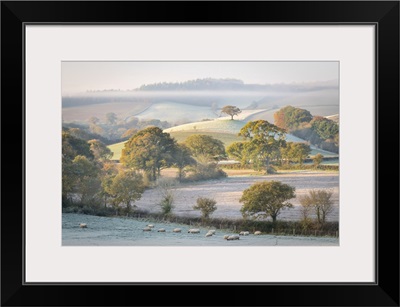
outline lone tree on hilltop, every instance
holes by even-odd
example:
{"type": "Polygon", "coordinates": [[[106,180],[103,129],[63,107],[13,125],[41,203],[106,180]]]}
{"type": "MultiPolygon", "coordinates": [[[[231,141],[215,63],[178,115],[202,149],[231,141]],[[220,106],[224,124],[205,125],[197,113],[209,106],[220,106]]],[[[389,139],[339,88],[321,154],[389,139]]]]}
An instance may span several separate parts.
{"type": "Polygon", "coordinates": [[[233,116],[237,115],[242,112],[239,108],[235,106],[227,105],[222,108],[221,112],[227,114],[231,116],[231,120],[233,120],[233,116]]]}
{"type": "Polygon", "coordinates": [[[295,197],[295,187],[283,183],[279,181],[265,181],[263,182],[255,183],[243,192],[240,202],[244,203],[241,209],[242,214],[245,218],[249,215],[255,218],[255,219],[270,216],[275,224],[278,215],[279,215],[282,208],[291,208],[294,206],[287,201],[295,197]]]}

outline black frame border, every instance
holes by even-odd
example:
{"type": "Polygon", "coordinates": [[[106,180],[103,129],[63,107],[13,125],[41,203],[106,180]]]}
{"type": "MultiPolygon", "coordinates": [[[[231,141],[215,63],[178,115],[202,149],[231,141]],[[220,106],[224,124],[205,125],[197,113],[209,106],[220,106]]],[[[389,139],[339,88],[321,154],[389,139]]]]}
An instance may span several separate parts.
{"type": "Polygon", "coordinates": [[[1,148],[9,149],[4,153],[12,153],[12,158],[1,154],[1,305],[9,306],[194,306],[399,306],[399,90],[399,1],[393,1],[231,1],[81,1],[2,1],[1,6],[1,148]],[[28,284],[24,282],[24,217],[25,163],[24,32],[25,24],[72,24],[70,23],[95,25],[108,24],[166,24],[186,25],[222,24],[226,25],[247,24],[372,24],[376,26],[376,115],[375,155],[376,187],[376,245],[377,283],[320,283],[316,284],[278,283],[167,283],[100,283],[28,284]],[[148,290],[162,294],[148,297],[139,291],[148,290]],[[189,294],[189,302],[181,293],[189,294]]]}

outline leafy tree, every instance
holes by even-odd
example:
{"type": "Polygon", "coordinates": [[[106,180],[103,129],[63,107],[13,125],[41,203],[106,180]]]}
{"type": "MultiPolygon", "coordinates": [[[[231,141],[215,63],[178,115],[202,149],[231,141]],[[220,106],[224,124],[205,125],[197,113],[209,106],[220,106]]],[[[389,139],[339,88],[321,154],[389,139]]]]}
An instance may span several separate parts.
{"type": "Polygon", "coordinates": [[[187,138],[184,143],[191,152],[194,157],[201,162],[205,163],[212,161],[218,161],[226,156],[225,149],[223,142],[210,136],[206,135],[199,135],[195,134],[197,135],[192,135],[187,138]]]}
{"type": "Polygon", "coordinates": [[[92,152],[91,152],[89,144],[85,141],[76,137],[72,136],[69,132],[63,130],[62,135],[62,153],[63,157],[73,160],[77,155],[81,155],[86,157],[89,159],[93,159],[94,157],[92,152]]]}
{"type": "Polygon", "coordinates": [[[209,217],[213,212],[217,210],[216,202],[214,199],[202,197],[199,197],[196,202],[196,205],[194,206],[193,207],[194,210],[200,210],[202,215],[202,218],[205,219],[209,219],[209,217]]]}
{"type": "Polygon", "coordinates": [[[321,154],[320,153],[316,154],[313,158],[314,165],[317,169],[322,162],[324,157],[322,154],[321,154]]]}
{"type": "Polygon", "coordinates": [[[102,188],[100,193],[102,197],[104,200],[104,206],[107,206],[107,200],[113,196],[109,193],[114,177],[115,178],[119,171],[119,170],[116,164],[112,162],[105,162],[103,165],[101,172],[101,188],[102,188]]]}
{"type": "Polygon", "coordinates": [[[231,120],[233,120],[233,116],[237,115],[242,112],[238,107],[229,105],[227,105],[222,108],[221,112],[227,114],[231,116],[231,120]]]}
{"type": "Polygon", "coordinates": [[[314,118],[308,110],[297,108],[291,106],[287,106],[274,113],[274,121],[275,125],[283,129],[289,130],[293,130],[299,128],[302,124],[310,122],[314,118]]]}
{"type": "Polygon", "coordinates": [[[100,189],[99,169],[95,163],[87,158],[86,156],[78,155],[73,159],[72,164],[72,176],[74,183],[74,191],[81,196],[81,203],[86,204],[93,203],[96,199],[96,197],[100,189]]]}
{"type": "Polygon", "coordinates": [[[287,142],[285,147],[282,147],[281,150],[282,157],[286,159],[286,160],[288,164],[290,160],[297,160],[297,161],[301,166],[303,163],[305,158],[311,153],[311,149],[309,145],[305,143],[293,142],[287,142]]]}
{"type": "Polygon", "coordinates": [[[177,147],[176,142],[168,133],[164,133],[159,127],[149,127],[139,131],[126,142],[122,152],[120,161],[124,165],[131,168],[143,170],[148,173],[150,181],[154,181],[159,176],[162,168],[171,166],[174,161],[174,155],[177,147]]]}
{"type": "Polygon", "coordinates": [[[178,169],[178,180],[181,181],[185,176],[185,170],[184,170],[186,166],[195,165],[196,161],[191,157],[191,152],[189,148],[186,145],[182,144],[178,144],[174,155],[174,164],[178,169]]]}
{"type": "Polygon", "coordinates": [[[303,196],[299,199],[302,206],[305,207],[310,206],[314,208],[318,223],[323,224],[326,222],[326,218],[334,209],[333,205],[333,201],[331,200],[332,192],[324,190],[310,190],[308,194],[303,196]]]}
{"type": "Polygon", "coordinates": [[[90,149],[92,152],[96,160],[102,161],[106,161],[111,159],[113,155],[113,153],[105,144],[100,141],[96,139],[95,139],[88,141],[88,143],[90,145],[90,149]]]}
{"type": "Polygon", "coordinates": [[[226,151],[229,157],[233,158],[241,163],[241,165],[245,165],[249,163],[249,161],[247,153],[246,143],[244,142],[235,142],[233,143],[227,147],[226,151]]]}
{"type": "Polygon", "coordinates": [[[312,129],[319,135],[321,139],[325,140],[330,139],[335,139],[336,135],[340,134],[339,133],[339,127],[337,123],[336,122],[324,117],[318,116],[311,121],[312,129]]]}
{"type": "Polygon", "coordinates": [[[246,149],[250,158],[256,167],[262,165],[264,166],[266,173],[270,173],[270,165],[269,167],[270,160],[280,154],[280,148],[286,144],[285,137],[285,130],[282,129],[264,120],[259,120],[255,121],[249,121],[240,131],[238,135],[243,137],[249,142],[246,142],[246,149]]]}
{"type": "Polygon", "coordinates": [[[140,199],[144,191],[143,179],[142,175],[132,170],[121,170],[113,179],[111,185],[107,187],[107,191],[113,198],[113,202],[114,206],[118,207],[120,203],[125,203],[129,213],[131,209],[131,202],[133,202],[140,199]]]}
{"type": "Polygon", "coordinates": [[[86,141],[76,137],[71,134],[69,130],[63,130],[62,133],[62,199],[63,205],[72,202],[71,194],[75,192],[77,179],[76,177],[77,173],[77,165],[72,162],[78,156],[84,157],[89,160],[89,161],[93,159],[93,155],[90,149],[89,145],[86,141]]]}
{"type": "Polygon", "coordinates": [[[283,208],[291,208],[294,206],[287,201],[295,197],[295,187],[284,184],[279,181],[265,181],[263,182],[255,183],[243,192],[240,202],[244,203],[241,209],[242,214],[245,218],[249,215],[255,218],[260,218],[270,216],[275,223],[277,218],[283,208]]]}

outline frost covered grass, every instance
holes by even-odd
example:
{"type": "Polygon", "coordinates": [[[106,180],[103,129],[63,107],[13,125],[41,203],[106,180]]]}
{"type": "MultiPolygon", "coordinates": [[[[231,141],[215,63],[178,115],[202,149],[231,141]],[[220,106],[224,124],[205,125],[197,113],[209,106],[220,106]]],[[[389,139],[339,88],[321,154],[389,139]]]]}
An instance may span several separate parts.
{"type": "MultiPolygon", "coordinates": [[[[297,171],[271,175],[245,175],[235,176],[214,180],[210,180],[192,183],[187,183],[179,185],[172,190],[174,197],[174,207],[173,214],[179,216],[200,217],[199,213],[191,208],[196,204],[197,197],[207,197],[215,199],[217,203],[217,209],[211,217],[216,218],[243,219],[240,210],[242,205],[239,201],[244,190],[248,188],[254,183],[267,180],[277,180],[295,187],[297,197],[307,193],[309,189],[329,189],[333,191],[332,199],[334,203],[334,210],[329,217],[327,221],[338,221],[339,217],[339,176],[338,172],[313,171],[297,171]]],[[[162,197],[161,192],[156,189],[148,189],[143,193],[142,198],[135,203],[138,209],[152,213],[156,213],[160,211],[159,204],[162,197]]],[[[295,221],[301,219],[301,206],[297,198],[290,201],[294,206],[294,208],[283,210],[277,220],[295,221]]]]}
{"type": "Polygon", "coordinates": [[[327,237],[291,235],[267,234],[255,235],[252,233],[246,236],[240,236],[239,240],[228,241],[224,239],[224,235],[233,235],[239,233],[229,229],[219,229],[208,227],[198,226],[199,233],[189,233],[188,230],[194,227],[189,225],[170,222],[151,222],[153,226],[150,231],[143,231],[144,228],[148,227],[150,220],[145,218],[102,217],[77,214],[62,214],[62,245],[65,246],[339,246],[339,239],[335,237],[327,237]],[[214,234],[210,236],[205,235],[211,230],[215,230],[214,234]],[[86,224],[88,228],[82,228],[78,226],[82,223],[86,224]],[[182,232],[173,232],[177,228],[181,228],[182,232]],[[158,229],[164,229],[165,231],[159,233],[158,229]]]}

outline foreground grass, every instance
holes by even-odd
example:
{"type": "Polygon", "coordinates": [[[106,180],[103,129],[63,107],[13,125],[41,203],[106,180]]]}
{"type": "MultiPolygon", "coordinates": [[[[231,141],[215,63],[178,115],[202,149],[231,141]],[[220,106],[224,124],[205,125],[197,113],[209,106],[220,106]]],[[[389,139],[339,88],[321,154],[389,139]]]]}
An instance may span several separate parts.
{"type": "Polygon", "coordinates": [[[160,213],[151,213],[144,211],[136,211],[127,213],[122,207],[117,211],[113,208],[81,206],[70,206],[63,208],[63,213],[73,213],[97,216],[128,218],[140,219],[154,223],[175,223],[187,225],[189,227],[205,227],[229,231],[229,232],[238,233],[242,231],[248,231],[252,233],[256,231],[260,231],[264,234],[276,235],[307,236],[317,236],[338,237],[339,233],[339,222],[327,222],[322,225],[314,221],[310,221],[307,223],[300,221],[278,221],[274,223],[268,220],[262,220],[241,219],[237,220],[218,218],[210,218],[206,220],[199,217],[176,216],[172,214],[168,215],[164,215],[160,213]]]}

